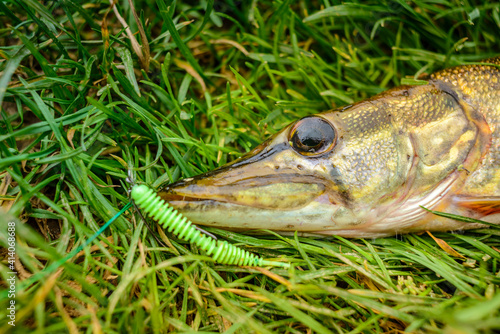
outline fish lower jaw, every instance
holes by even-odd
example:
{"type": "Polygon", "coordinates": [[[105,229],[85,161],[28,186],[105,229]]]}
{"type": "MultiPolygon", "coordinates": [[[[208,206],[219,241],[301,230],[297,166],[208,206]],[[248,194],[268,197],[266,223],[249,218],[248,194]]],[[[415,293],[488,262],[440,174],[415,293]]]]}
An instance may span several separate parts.
{"type": "Polygon", "coordinates": [[[210,200],[202,200],[194,202],[170,202],[174,207],[194,223],[202,225],[234,230],[241,230],[262,229],[271,230],[279,232],[288,231],[300,231],[309,232],[331,230],[339,227],[332,222],[331,218],[336,209],[332,204],[327,204],[314,201],[303,207],[291,210],[270,209],[265,209],[225,202],[210,200]]]}

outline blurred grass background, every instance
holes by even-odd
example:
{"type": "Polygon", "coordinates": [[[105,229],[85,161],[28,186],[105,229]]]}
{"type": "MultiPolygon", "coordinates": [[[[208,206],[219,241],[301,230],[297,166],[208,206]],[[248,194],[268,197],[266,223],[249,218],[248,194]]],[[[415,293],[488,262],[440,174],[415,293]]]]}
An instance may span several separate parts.
{"type": "MultiPolygon", "coordinates": [[[[0,332],[38,333],[77,332],[111,333],[214,332],[241,333],[341,333],[406,332],[488,333],[500,330],[500,229],[475,230],[462,234],[408,235],[372,240],[333,238],[280,237],[271,233],[258,237],[212,229],[213,234],[265,257],[289,259],[298,265],[293,270],[221,266],[208,261],[194,246],[158,231],[168,248],[160,246],[134,212],[129,210],[92,244],[52,274],[44,275],[28,285],[21,283],[79,246],[127,202],[127,169],[133,169],[135,179],[157,188],[176,180],[202,173],[235,159],[290,122],[302,116],[350,104],[442,68],[476,61],[500,54],[500,3],[484,1],[241,1],[172,1],[164,0],[74,1],[0,0],[0,201],[2,212],[0,226],[16,220],[18,278],[16,328],[6,323],[8,265],[6,248],[1,248],[0,332]]],[[[6,247],[6,228],[1,228],[0,245],[6,247]]]]}

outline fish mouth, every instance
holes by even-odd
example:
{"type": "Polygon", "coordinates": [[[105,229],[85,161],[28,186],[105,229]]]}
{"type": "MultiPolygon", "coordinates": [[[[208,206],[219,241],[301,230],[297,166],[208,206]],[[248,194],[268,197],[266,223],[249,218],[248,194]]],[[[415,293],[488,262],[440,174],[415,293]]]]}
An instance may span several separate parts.
{"type": "Polygon", "coordinates": [[[202,176],[173,184],[159,193],[160,197],[165,200],[195,224],[212,226],[234,230],[265,229],[280,231],[293,231],[297,230],[314,232],[331,229],[334,224],[324,224],[330,221],[333,206],[325,192],[325,186],[317,183],[287,182],[291,175],[283,175],[279,177],[256,177],[239,181],[241,182],[223,183],[222,180],[229,178],[226,171],[206,177],[202,176]]]}
{"type": "Polygon", "coordinates": [[[240,171],[223,169],[218,173],[203,174],[195,178],[190,178],[171,184],[158,194],[172,205],[178,207],[184,207],[189,203],[205,201],[228,203],[262,209],[294,210],[305,206],[313,200],[325,193],[325,185],[315,182],[311,182],[310,177],[294,174],[266,175],[249,176],[248,173],[240,173],[240,171]],[[244,175],[241,179],[236,175],[244,175]]]}
{"type": "Polygon", "coordinates": [[[301,231],[314,233],[332,229],[335,225],[330,219],[334,205],[330,203],[322,185],[312,185],[300,183],[285,184],[281,182],[246,188],[239,185],[216,188],[208,186],[202,186],[191,181],[187,187],[184,182],[173,185],[158,194],[165,200],[194,223],[200,225],[219,227],[236,231],[247,230],[301,231]],[[285,192],[279,196],[274,195],[280,190],[285,192]]]}

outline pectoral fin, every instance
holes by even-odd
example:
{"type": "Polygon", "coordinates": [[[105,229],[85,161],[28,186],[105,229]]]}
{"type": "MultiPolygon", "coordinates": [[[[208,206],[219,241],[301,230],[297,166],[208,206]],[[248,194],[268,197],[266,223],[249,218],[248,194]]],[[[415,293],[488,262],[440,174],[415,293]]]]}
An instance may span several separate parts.
{"type": "Polygon", "coordinates": [[[483,217],[498,214],[500,214],[500,196],[476,197],[472,197],[462,196],[458,195],[453,198],[453,202],[455,206],[469,210],[483,217]]]}

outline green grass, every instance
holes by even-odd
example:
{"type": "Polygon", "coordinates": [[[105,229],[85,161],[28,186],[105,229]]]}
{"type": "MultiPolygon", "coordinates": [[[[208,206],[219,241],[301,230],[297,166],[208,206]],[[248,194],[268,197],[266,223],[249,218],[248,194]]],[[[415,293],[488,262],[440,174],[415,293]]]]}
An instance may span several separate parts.
{"type": "Polygon", "coordinates": [[[210,170],[236,158],[299,117],[358,101],[432,71],[500,54],[500,4],[480,1],[370,1],[343,3],[336,1],[203,1],[196,6],[164,0],[118,1],[114,10],[107,1],[62,1],[8,0],[0,2],[0,203],[7,214],[0,215],[0,245],[6,246],[6,223],[16,220],[18,276],[16,328],[6,323],[8,265],[6,248],[1,249],[0,331],[51,333],[61,332],[146,333],[152,332],[303,333],[443,332],[486,333],[500,330],[500,228],[470,231],[464,234],[434,233],[462,256],[450,256],[427,234],[365,240],[361,239],[282,237],[269,233],[260,237],[209,229],[220,237],[267,258],[285,258],[297,265],[292,270],[244,268],[214,264],[191,245],[158,231],[166,247],[160,246],[136,214],[129,210],[89,246],[50,275],[43,275],[27,286],[22,282],[52,264],[83,243],[128,202],[126,191],[127,168],[133,169],[136,180],[157,187],[210,170]],[[120,21],[130,24],[129,32],[120,21]]]}

